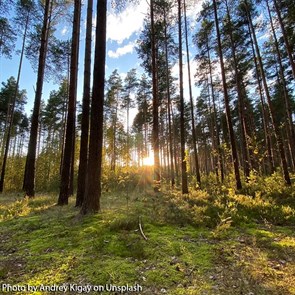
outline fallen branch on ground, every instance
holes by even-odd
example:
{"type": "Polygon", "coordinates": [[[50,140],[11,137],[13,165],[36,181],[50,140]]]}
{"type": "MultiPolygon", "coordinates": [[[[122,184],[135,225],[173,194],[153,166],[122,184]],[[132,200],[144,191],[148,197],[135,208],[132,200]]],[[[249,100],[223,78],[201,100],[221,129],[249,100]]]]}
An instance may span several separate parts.
{"type": "Polygon", "coordinates": [[[148,240],[144,233],[142,229],[141,221],[141,217],[139,215],[139,229],[142,236],[145,240],[148,240]]]}

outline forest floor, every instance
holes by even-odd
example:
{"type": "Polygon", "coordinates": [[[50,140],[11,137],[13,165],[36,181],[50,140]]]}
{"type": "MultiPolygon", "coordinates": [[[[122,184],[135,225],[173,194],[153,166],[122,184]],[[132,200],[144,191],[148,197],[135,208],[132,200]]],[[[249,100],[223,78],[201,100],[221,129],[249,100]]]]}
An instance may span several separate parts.
{"type": "Polygon", "coordinates": [[[140,285],[143,291],[125,292],[124,294],[224,294],[264,295],[295,294],[295,203],[293,191],[288,196],[278,195],[272,197],[258,193],[254,196],[239,194],[235,194],[233,190],[223,188],[224,192],[217,195],[200,190],[184,196],[176,192],[156,193],[136,189],[126,197],[125,193],[108,192],[103,194],[100,214],[82,217],[74,206],[74,198],[71,198],[68,206],[55,206],[57,195],[39,195],[32,199],[25,199],[15,194],[2,195],[0,202],[0,280],[1,294],[122,294],[118,292],[97,292],[94,286],[133,286],[140,285]],[[79,289],[91,285],[92,290],[88,293],[79,289]],[[69,287],[65,291],[54,289],[63,286],[69,287]],[[141,223],[146,240],[139,229],[141,223]],[[52,287],[51,291],[44,291],[45,286],[52,287]],[[32,292],[32,286],[37,287],[37,292],[32,292]],[[19,292],[9,288],[19,288],[19,292]]]}

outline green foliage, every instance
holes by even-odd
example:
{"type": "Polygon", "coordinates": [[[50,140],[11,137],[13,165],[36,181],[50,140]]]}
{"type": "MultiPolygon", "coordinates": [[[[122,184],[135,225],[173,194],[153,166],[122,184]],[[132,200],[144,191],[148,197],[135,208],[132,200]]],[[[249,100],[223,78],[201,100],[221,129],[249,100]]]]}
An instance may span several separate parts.
{"type": "MultiPolygon", "coordinates": [[[[16,40],[16,35],[13,29],[10,24],[8,19],[4,17],[0,17],[0,37],[1,35],[0,42],[0,56],[4,56],[10,58],[11,58],[11,54],[13,50],[14,45],[16,40]]],[[[0,8],[1,10],[1,6],[0,4],[0,8]]]]}
{"type": "Polygon", "coordinates": [[[27,119],[27,117],[24,113],[24,106],[26,103],[27,98],[26,94],[26,90],[22,90],[18,89],[16,90],[16,82],[15,78],[11,76],[6,83],[2,81],[2,87],[0,91],[0,128],[4,131],[7,126],[7,122],[6,122],[8,111],[8,105],[11,109],[11,105],[14,99],[16,98],[16,102],[15,106],[13,126],[15,130],[12,135],[16,135],[18,133],[24,132],[22,124],[24,119],[27,119]],[[16,93],[16,97],[15,96],[16,93]]]}
{"type": "Polygon", "coordinates": [[[103,171],[102,180],[102,185],[104,189],[108,192],[122,190],[120,191],[127,192],[127,190],[132,191],[137,187],[142,184],[142,178],[145,177],[146,172],[145,172],[144,168],[128,167],[117,167],[115,171],[114,171],[108,168],[110,167],[106,167],[103,171]]]}
{"type": "Polygon", "coordinates": [[[18,157],[9,157],[8,159],[8,163],[6,168],[5,187],[5,191],[8,192],[13,192],[20,191],[18,190],[22,187],[23,181],[23,176],[25,164],[25,157],[21,156],[16,156],[18,157]]]}

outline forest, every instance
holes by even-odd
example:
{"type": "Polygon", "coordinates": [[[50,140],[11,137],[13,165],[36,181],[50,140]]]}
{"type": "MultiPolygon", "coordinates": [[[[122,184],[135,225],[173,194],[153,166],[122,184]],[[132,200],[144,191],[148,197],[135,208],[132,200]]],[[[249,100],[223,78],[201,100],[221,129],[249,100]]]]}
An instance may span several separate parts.
{"type": "Polygon", "coordinates": [[[232,295],[295,294],[295,125],[295,8],[293,0],[86,0],[1,0],[0,6],[0,289],[3,294],[217,294],[232,295]],[[123,23],[128,17],[134,29],[123,41],[129,41],[128,46],[117,38],[115,52],[111,31],[117,21],[123,26],[114,29],[125,36],[123,23]],[[138,13],[140,21],[138,28],[132,23],[138,13]]]}

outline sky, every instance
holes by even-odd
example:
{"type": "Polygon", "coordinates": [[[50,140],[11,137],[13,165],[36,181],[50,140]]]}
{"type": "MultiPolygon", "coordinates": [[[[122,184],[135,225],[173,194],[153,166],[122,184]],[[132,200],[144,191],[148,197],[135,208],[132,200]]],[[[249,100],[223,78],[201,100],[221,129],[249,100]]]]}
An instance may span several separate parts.
{"type": "MultiPolygon", "coordinates": [[[[120,13],[116,13],[111,7],[108,7],[107,24],[107,47],[106,51],[107,55],[106,64],[106,80],[114,70],[117,68],[123,79],[128,71],[133,68],[137,68],[138,78],[143,73],[143,69],[139,66],[141,62],[138,58],[135,49],[136,41],[140,34],[144,24],[144,19],[149,10],[148,0],[139,0],[139,5],[129,4],[120,13]]],[[[33,107],[34,95],[34,90],[36,86],[37,75],[33,70],[29,61],[25,57],[24,59],[20,81],[20,89],[26,89],[28,100],[25,110],[29,114],[33,107]]],[[[78,88],[78,101],[81,101],[83,85],[83,70],[84,50],[86,22],[86,5],[83,5],[82,10],[79,63],[78,88]]],[[[16,77],[19,61],[19,55],[14,54],[11,60],[0,57],[0,81],[6,81],[11,76],[16,77]]],[[[69,39],[71,36],[71,29],[70,24],[57,25],[56,38],[69,39]]],[[[58,89],[59,85],[53,83],[53,81],[44,82],[42,99],[46,101],[48,99],[50,91],[58,89]]],[[[200,9],[201,5],[194,0],[192,0],[192,7],[188,12],[188,17],[195,19],[197,13],[200,9]]],[[[184,74],[184,80],[185,96],[188,95],[187,71],[185,69],[184,74]]],[[[197,65],[193,60],[194,50],[193,46],[190,46],[191,51],[191,67],[193,71],[197,65]]],[[[176,64],[172,71],[176,78],[178,75],[178,64],[176,64]]],[[[20,49],[20,39],[16,45],[16,50],[20,49]]],[[[95,28],[96,17],[94,12],[93,25],[95,28]]],[[[96,3],[94,3],[94,11],[96,7],[96,3]]],[[[93,38],[95,33],[93,29],[93,38]]],[[[184,56],[184,62],[187,58],[184,56]]],[[[196,95],[196,89],[193,94],[196,95]]]]}

